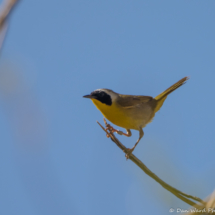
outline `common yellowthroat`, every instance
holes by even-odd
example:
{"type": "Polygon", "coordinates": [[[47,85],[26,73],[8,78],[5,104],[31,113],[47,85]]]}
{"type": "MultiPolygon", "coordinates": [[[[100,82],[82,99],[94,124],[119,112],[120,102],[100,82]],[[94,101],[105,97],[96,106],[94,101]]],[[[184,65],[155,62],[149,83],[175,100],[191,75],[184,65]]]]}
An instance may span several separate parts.
{"type": "Polygon", "coordinates": [[[94,91],[89,95],[82,96],[85,98],[90,98],[94,104],[102,113],[109,121],[118,126],[126,129],[127,133],[124,133],[111,127],[113,132],[115,132],[121,135],[130,136],[132,135],[130,129],[139,130],[139,137],[136,143],[131,149],[127,149],[126,156],[128,158],[135,148],[144,134],[143,129],[147,124],[151,122],[156,112],[160,109],[168,95],[181,86],[190,78],[184,77],[166,90],[154,98],[149,96],[143,96],[127,95],[119,94],[111,90],[107,89],[98,89],[94,91]]]}

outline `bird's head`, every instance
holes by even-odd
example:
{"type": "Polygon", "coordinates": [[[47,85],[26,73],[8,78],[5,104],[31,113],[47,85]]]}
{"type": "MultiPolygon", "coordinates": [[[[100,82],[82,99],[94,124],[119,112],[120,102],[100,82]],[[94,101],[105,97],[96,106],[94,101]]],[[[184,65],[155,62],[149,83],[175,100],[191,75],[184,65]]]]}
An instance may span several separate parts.
{"type": "Polygon", "coordinates": [[[89,98],[93,100],[95,99],[104,104],[111,106],[113,102],[114,102],[117,97],[117,93],[114,92],[114,91],[107,89],[98,89],[92,92],[91,93],[91,94],[83,96],[85,98],[89,98]]]}

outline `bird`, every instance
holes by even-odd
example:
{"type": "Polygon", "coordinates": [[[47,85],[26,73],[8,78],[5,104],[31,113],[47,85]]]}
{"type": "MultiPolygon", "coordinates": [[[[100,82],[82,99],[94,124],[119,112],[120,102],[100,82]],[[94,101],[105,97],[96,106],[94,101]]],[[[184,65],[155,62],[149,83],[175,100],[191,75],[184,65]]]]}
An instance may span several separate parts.
{"type": "Polygon", "coordinates": [[[132,153],[141,139],[144,135],[143,129],[148,123],[152,122],[156,112],[158,112],[162,106],[168,95],[181,86],[186,83],[189,77],[184,77],[154,98],[150,96],[136,95],[129,95],[121,94],[117,93],[112,90],[108,89],[99,89],[95,90],[88,95],[82,97],[91,99],[93,103],[97,108],[102,113],[104,117],[114,124],[118,126],[126,129],[126,133],[116,129],[109,125],[109,129],[113,132],[130,137],[132,134],[131,129],[139,131],[139,137],[137,141],[132,148],[126,148],[126,158],[128,158],[132,153]]]}

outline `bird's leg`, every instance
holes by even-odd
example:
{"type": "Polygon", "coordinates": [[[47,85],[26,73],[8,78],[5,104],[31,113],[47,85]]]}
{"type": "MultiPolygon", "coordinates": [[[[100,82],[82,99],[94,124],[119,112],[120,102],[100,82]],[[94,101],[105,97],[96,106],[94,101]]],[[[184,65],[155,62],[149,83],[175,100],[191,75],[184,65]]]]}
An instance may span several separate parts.
{"type": "Polygon", "coordinates": [[[133,135],[132,134],[130,130],[131,129],[126,129],[127,132],[125,133],[121,132],[123,131],[117,130],[115,131],[117,134],[122,135],[129,137],[133,135]]]}
{"type": "MultiPolygon", "coordinates": [[[[130,137],[132,134],[130,130],[131,129],[126,129],[127,133],[123,133],[122,131],[115,129],[109,124],[106,125],[106,130],[108,130],[114,133],[115,132],[120,135],[124,135],[128,137],[130,137]]],[[[109,137],[109,135],[106,136],[109,137]]]]}
{"type": "Polygon", "coordinates": [[[141,127],[139,130],[139,137],[137,141],[133,147],[132,148],[128,148],[125,150],[123,151],[127,154],[125,156],[127,160],[132,153],[139,142],[144,135],[144,133],[141,127]]]}

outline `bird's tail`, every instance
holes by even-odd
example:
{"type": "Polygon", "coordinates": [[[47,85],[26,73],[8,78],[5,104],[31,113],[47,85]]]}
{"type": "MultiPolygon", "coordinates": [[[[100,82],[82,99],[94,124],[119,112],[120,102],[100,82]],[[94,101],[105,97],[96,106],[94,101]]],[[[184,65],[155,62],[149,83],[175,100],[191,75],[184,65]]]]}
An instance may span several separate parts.
{"type": "Polygon", "coordinates": [[[154,98],[156,101],[157,99],[157,104],[155,108],[155,112],[156,112],[160,109],[168,95],[175,90],[181,86],[186,83],[186,82],[189,78],[190,77],[185,77],[183,78],[174,84],[166,90],[154,98]]]}

